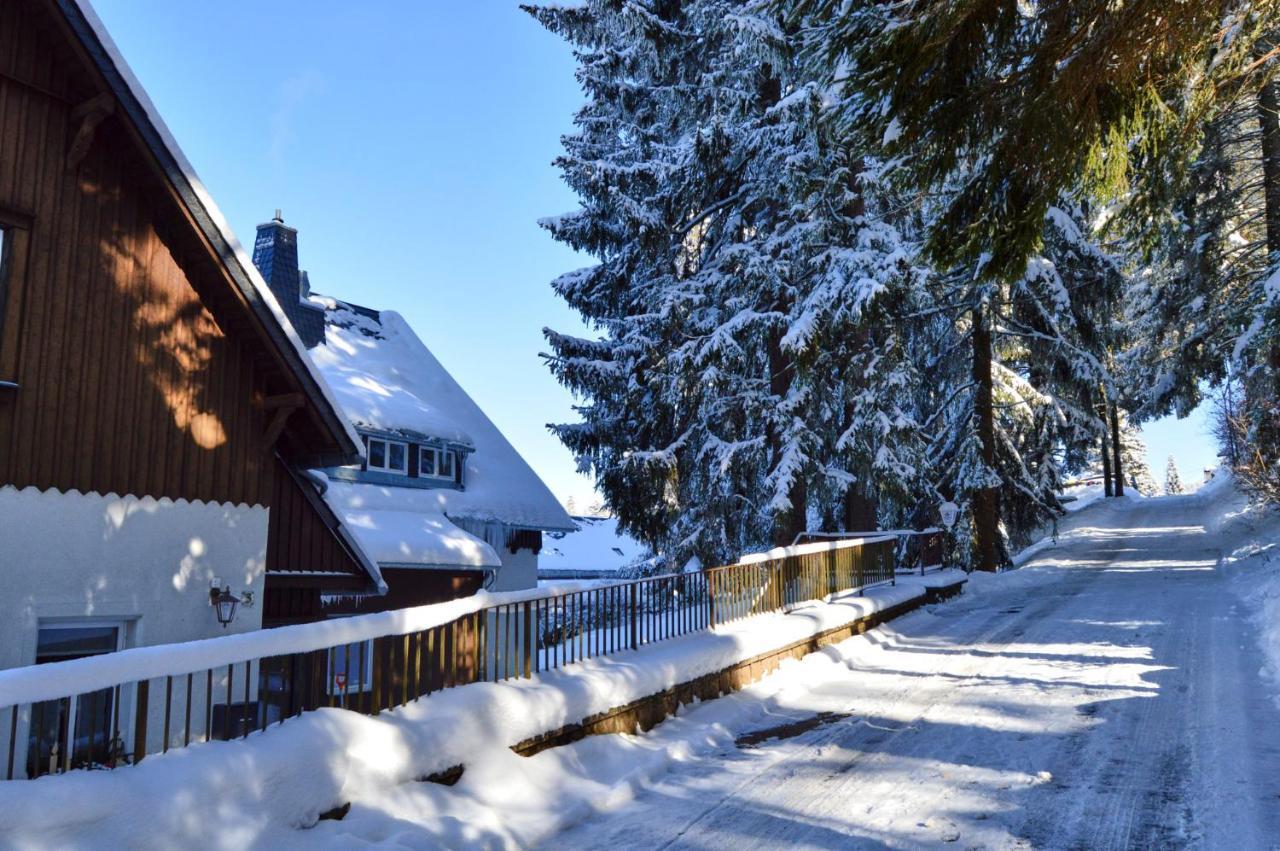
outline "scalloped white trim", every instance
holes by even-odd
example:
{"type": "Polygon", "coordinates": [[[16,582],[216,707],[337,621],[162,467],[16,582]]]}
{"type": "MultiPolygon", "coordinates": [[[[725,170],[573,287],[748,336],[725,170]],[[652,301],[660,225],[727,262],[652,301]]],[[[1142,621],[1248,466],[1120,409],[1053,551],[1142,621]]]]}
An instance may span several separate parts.
{"type": "Polygon", "coordinates": [[[101,499],[110,501],[133,500],[145,505],[170,506],[178,506],[234,508],[246,510],[251,509],[270,509],[259,503],[255,504],[211,501],[197,499],[189,500],[185,498],[155,497],[148,495],[139,495],[131,493],[121,494],[111,491],[104,494],[95,490],[82,492],[74,488],[65,491],[55,487],[42,490],[31,485],[20,488],[10,484],[0,486],[0,492],[14,492],[20,495],[32,495],[41,497],[72,496],[101,499]]]}

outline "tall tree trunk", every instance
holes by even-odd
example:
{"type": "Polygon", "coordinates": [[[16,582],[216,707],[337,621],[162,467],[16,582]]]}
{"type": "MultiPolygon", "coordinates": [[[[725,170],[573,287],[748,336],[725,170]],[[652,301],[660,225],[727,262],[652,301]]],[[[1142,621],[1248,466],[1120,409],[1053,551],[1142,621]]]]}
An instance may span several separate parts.
{"type": "MultiPolygon", "coordinates": [[[[844,531],[875,531],[878,527],[878,503],[873,482],[866,482],[855,483],[846,493],[843,508],[844,531]]],[[[853,146],[846,150],[847,163],[846,198],[841,210],[842,214],[850,219],[856,219],[866,213],[865,200],[859,178],[863,170],[863,158],[853,146]]],[[[863,321],[855,331],[858,347],[865,347],[871,344],[869,327],[863,321]]],[[[852,423],[856,412],[851,407],[846,412],[847,423],[852,423]]],[[[851,376],[845,376],[845,380],[857,381],[861,373],[851,376]]]]}
{"type": "MultiPolygon", "coordinates": [[[[992,338],[984,307],[980,306],[973,310],[973,350],[972,377],[976,387],[974,409],[978,437],[981,444],[981,460],[989,472],[996,469],[993,374],[992,376],[992,338]]],[[[999,520],[999,490],[994,487],[983,487],[974,492],[973,499],[974,542],[975,568],[987,571],[997,571],[1000,565],[999,520]]]]}
{"type": "Polygon", "coordinates": [[[1104,496],[1109,497],[1114,496],[1111,463],[1111,453],[1109,448],[1108,431],[1104,417],[1101,441],[1101,455],[1103,467],[1104,485],[1104,496]]]}
{"type": "Polygon", "coordinates": [[[878,524],[877,500],[865,494],[856,483],[846,493],[844,501],[844,530],[860,532],[876,530],[878,524]]]}
{"type": "Polygon", "coordinates": [[[1110,425],[1110,408],[1109,397],[1104,383],[1099,382],[1100,408],[1095,408],[1095,412],[1099,414],[1102,425],[1101,450],[1101,458],[1103,467],[1104,485],[1104,496],[1109,498],[1116,495],[1113,474],[1113,457],[1118,457],[1113,454],[1114,443],[1112,437],[1110,425]]]}
{"type": "MultiPolygon", "coordinates": [[[[1258,94],[1258,113],[1263,180],[1264,213],[1269,264],[1275,264],[1280,253],[1280,84],[1272,80],[1262,87],[1258,94]]],[[[1272,342],[1269,353],[1270,382],[1273,398],[1280,397],[1280,343],[1272,342]]],[[[1260,443],[1267,443],[1265,436],[1261,436],[1260,443]]]]}
{"type": "Polygon", "coordinates": [[[1110,417],[1112,440],[1114,487],[1114,496],[1119,497],[1124,497],[1124,482],[1122,462],[1122,439],[1119,424],[1118,407],[1113,401],[1110,407],[1110,417]]]}
{"type": "Polygon", "coordinates": [[[1264,183],[1264,201],[1267,248],[1273,262],[1280,251],[1280,84],[1273,80],[1261,88],[1258,95],[1258,117],[1261,134],[1261,148],[1264,183]]]}
{"type": "MultiPolygon", "coordinates": [[[[788,491],[790,509],[775,516],[772,536],[775,547],[790,545],[798,534],[807,530],[807,485],[802,471],[792,483],[788,491]]],[[[773,329],[768,333],[767,350],[771,394],[779,400],[785,399],[794,381],[797,365],[792,354],[784,350],[781,344],[784,329],[773,329]]],[[[770,63],[762,63],[757,76],[757,105],[762,115],[778,103],[781,97],[781,80],[770,63]]],[[[769,435],[772,460],[775,469],[780,462],[784,451],[782,434],[774,432],[769,435]]],[[[773,307],[785,315],[791,306],[784,302],[773,307]]]]}
{"type": "MultiPolygon", "coordinates": [[[[789,489],[788,496],[791,506],[789,510],[777,514],[774,519],[772,541],[775,546],[787,546],[793,543],[797,535],[807,530],[807,490],[804,474],[796,476],[789,489]]],[[[784,332],[781,328],[769,331],[767,347],[771,395],[783,400],[790,390],[795,369],[794,359],[782,348],[781,341],[784,332]]],[[[775,429],[771,429],[768,436],[771,451],[772,467],[776,469],[784,453],[784,436],[775,429]]]]}

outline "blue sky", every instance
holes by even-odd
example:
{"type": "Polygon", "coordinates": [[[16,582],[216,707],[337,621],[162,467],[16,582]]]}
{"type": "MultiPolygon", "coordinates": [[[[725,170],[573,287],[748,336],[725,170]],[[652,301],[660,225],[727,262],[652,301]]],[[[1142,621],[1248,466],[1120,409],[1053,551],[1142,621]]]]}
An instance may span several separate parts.
{"type": "Polygon", "coordinates": [[[1167,461],[1170,456],[1174,457],[1183,485],[1202,482],[1204,469],[1217,467],[1217,446],[1210,433],[1210,425],[1208,417],[1209,405],[1204,403],[1186,418],[1181,420],[1171,416],[1144,425],[1142,432],[1147,445],[1149,461],[1153,475],[1158,485],[1164,486],[1167,461]]]}
{"type": "MultiPolygon", "coordinates": [[[[251,246],[255,226],[281,207],[287,223],[299,229],[300,260],[317,292],[402,313],[562,501],[572,496],[580,509],[595,500],[589,480],[576,474],[571,456],[544,426],[574,419],[571,397],[551,376],[538,356],[545,349],[541,328],[581,333],[581,321],[553,295],[548,282],[562,272],[589,264],[536,227],[537,218],[569,211],[577,204],[551,164],[581,98],[568,46],[545,31],[509,0],[350,3],[333,0],[223,0],[213,4],[165,0],[95,0],[95,7],[240,238],[251,246]]],[[[1175,455],[1184,481],[1196,481],[1215,455],[1202,415],[1184,421],[1164,420],[1145,428],[1153,472],[1162,484],[1167,455],[1175,455]]]]}

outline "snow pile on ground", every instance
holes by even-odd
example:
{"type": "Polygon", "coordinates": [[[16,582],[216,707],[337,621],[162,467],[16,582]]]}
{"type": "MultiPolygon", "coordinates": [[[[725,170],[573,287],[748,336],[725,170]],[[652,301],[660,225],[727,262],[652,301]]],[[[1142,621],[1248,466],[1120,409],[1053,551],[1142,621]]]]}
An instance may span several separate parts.
{"type": "Polygon", "coordinates": [[[539,760],[523,760],[508,749],[516,743],[912,599],[923,595],[923,585],[904,577],[899,584],[804,605],[789,614],[769,614],[518,681],[478,684],[447,690],[373,719],[340,709],[321,709],[241,741],[200,744],[148,758],[137,766],[113,772],[83,772],[0,784],[0,838],[17,848],[161,847],[277,848],[328,841],[331,847],[351,847],[354,833],[363,841],[395,843],[397,834],[407,831],[415,845],[438,843],[455,846],[499,840],[498,844],[525,845],[589,811],[586,801],[620,773],[654,771],[678,752],[662,753],[643,743],[612,752],[604,740],[539,760]],[[468,767],[462,781],[453,789],[417,780],[461,763],[468,767]],[[459,795],[471,796],[491,807],[487,821],[459,817],[459,795]],[[345,821],[314,827],[319,814],[349,801],[353,806],[345,821]],[[598,777],[573,786],[569,778],[589,774],[598,777]],[[592,760],[589,773],[579,761],[592,760]]]}
{"type": "Polygon", "coordinates": [[[1132,489],[1127,489],[1123,499],[1105,498],[1101,485],[1086,485],[1069,489],[1064,493],[1078,497],[1065,505],[1068,514],[1043,529],[1041,537],[1033,543],[1012,556],[1013,565],[1019,567],[1074,533],[1092,528],[1100,517],[1108,513],[1125,510],[1133,501],[1148,499],[1132,489]]]}
{"type": "Polygon", "coordinates": [[[1104,487],[1100,484],[1075,485],[1063,490],[1062,496],[1068,500],[1064,507],[1068,513],[1073,513],[1090,505],[1104,497],[1104,487]]]}
{"type": "Polygon", "coordinates": [[[1202,502],[1206,508],[1206,530],[1219,535],[1223,552],[1222,565],[1229,575],[1233,588],[1243,601],[1256,628],[1264,659],[1263,676],[1272,685],[1277,706],[1280,706],[1280,514],[1273,508],[1251,504],[1236,487],[1229,472],[1221,471],[1209,482],[1204,484],[1195,494],[1180,499],[1202,502]]]}

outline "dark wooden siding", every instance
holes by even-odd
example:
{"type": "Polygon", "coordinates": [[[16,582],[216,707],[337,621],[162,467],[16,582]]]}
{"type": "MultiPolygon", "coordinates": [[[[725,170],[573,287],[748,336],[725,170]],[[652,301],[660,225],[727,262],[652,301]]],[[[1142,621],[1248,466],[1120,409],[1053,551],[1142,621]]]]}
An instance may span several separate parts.
{"type": "Polygon", "coordinates": [[[268,591],[286,584],[295,578],[275,575],[284,572],[324,572],[336,575],[331,578],[295,577],[308,583],[324,583],[325,588],[338,590],[365,590],[372,582],[340,538],[333,533],[327,520],[328,508],[320,503],[318,495],[303,490],[312,486],[291,473],[284,462],[277,458],[274,467],[268,537],[267,563],[270,571],[267,579],[268,591]]]}
{"type": "Polygon", "coordinates": [[[325,617],[321,601],[321,592],[315,588],[285,588],[273,587],[269,585],[265,595],[262,624],[265,629],[300,623],[314,622],[325,617]]]}
{"type": "Polygon", "coordinates": [[[0,340],[0,380],[17,381],[20,390],[0,390],[0,483],[268,505],[271,485],[270,457],[262,443],[267,417],[251,404],[253,394],[276,390],[247,334],[236,334],[233,298],[219,268],[204,250],[117,117],[104,119],[84,160],[69,169],[67,153],[81,123],[72,119],[74,108],[100,93],[43,4],[34,0],[0,2],[0,220],[17,224],[11,277],[0,340]]]}
{"type": "Polygon", "coordinates": [[[323,608],[327,616],[362,614],[432,604],[474,595],[482,587],[484,577],[482,572],[383,567],[382,574],[390,589],[385,596],[351,597],[335,597],[323,608]]]}

